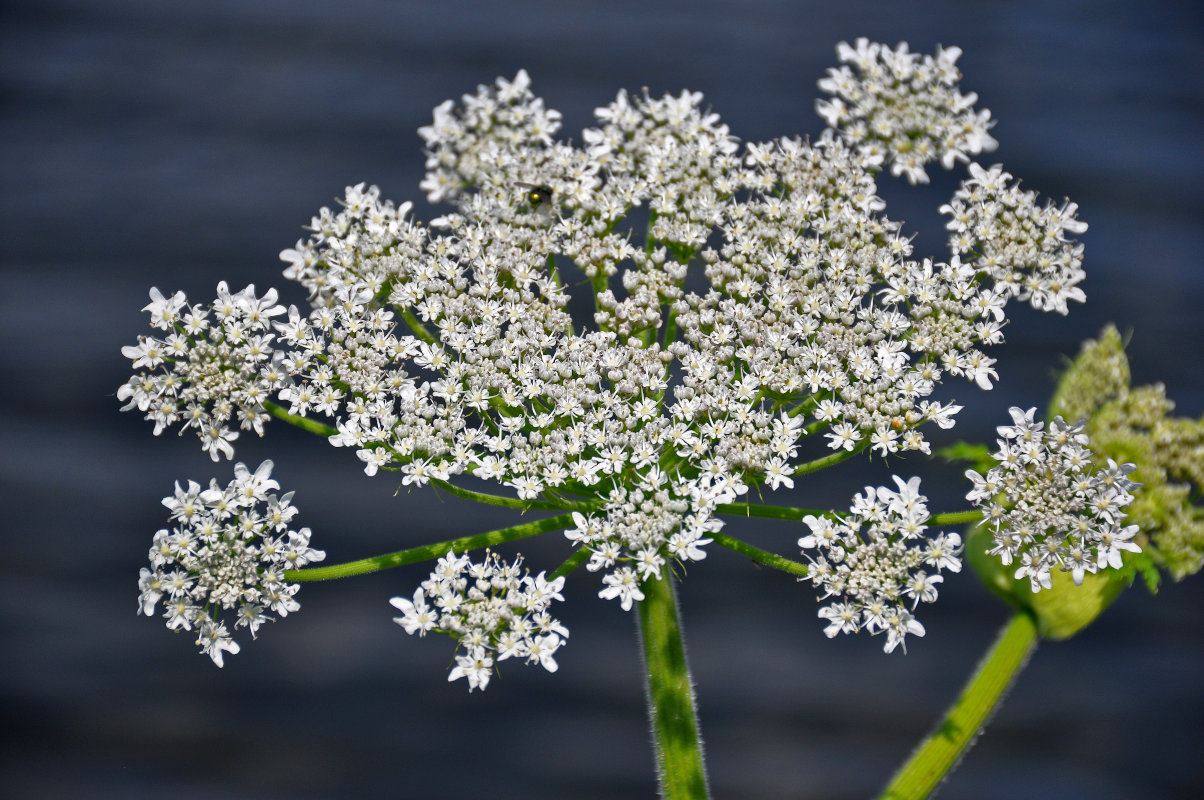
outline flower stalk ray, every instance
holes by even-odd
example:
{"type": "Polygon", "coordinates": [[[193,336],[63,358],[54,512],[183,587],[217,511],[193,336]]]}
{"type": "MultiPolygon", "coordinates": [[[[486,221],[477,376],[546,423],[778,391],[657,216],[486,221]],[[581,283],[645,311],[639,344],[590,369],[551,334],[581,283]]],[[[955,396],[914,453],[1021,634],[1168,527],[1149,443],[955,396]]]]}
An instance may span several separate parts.
{"type": "Polygon", "coordinates": [[[322,567],[285,571],[286,580],[301,582],[322,581],[370,573],[401,566],[433,560],[450,552],[463,552],[497,545],[564,528],[572,523],[571,515],[561,515],[478,534],[406,549],[390,553],[349,562],[322,567]]]}

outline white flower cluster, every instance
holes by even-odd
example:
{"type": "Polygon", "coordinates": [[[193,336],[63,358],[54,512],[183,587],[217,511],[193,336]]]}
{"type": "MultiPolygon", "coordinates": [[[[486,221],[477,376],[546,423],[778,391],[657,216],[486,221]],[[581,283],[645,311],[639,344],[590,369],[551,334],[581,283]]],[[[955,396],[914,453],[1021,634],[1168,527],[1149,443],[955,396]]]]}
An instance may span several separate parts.
{"type": "MultiPolygon", "coordinates": [[[[776,490],[810,468],[805,437],[846,456],[867,447],[882,455],[931,449],[921,426],[950,427],[961,406],[929,399],[946,374],[991,388],[995,362],[979,349],[1002,341],[1005,303],[1013,296],[1037,297],[1005,288],[1045,270],[1069,245],[1063,238],[1032,239],[1037,253],[1003,271],[985,249],[946,264],[915,260],[900,224],[887,218],[873,178],[880,160],[827,129],[813,142],[787,138],[741,146],[696,92],[652,98],[620,92],[577,146],[554,139],[561,117],[533,94],[522,72],[436,109],[433,122],[421,130],[427,153],[426,192],[453,209],[426,228],[364,184],[348,188],[340,210],[323,209],[311,222],[311,236],[282,253],[286,277],[305,286],[312,306],[235,340],[225,325],[188,330],[181,297],[151,303],[152,322],[177,331],[179,354],[124,386],[123,395],[163,427],[182,404],[214,430],[209,453],[230,455],[231,432],[214,425],[218,405],[258,425],[269,390],[293,414],[327,418],[333,445],[353,448],[368,474],[397,470],[403,484],[418,486],[467,474],[507,486],[520,499],[584,511],[571,538],[591,551],[590,567],[605,571],[603,594],[628,607],[639,597],[639,581],[662,576],[665,559],[697,560],[720,523],[714,509],[762,485],[776,490]],[[593,314],[584,326],[569,313],[570,287],[592,297],[593,314]],[[241,344],[254,338],[254,358],[241,344]]],[[[906,91],[929,92],[953,70],[951,49],[921,63],[898,54],[887,60],[918,75],[906,91]]],[[[282,316],[273,293],[258,301],[250,289],[231,300],[238,333],[252,330],[245,307],[263,319],[282,316]]],[[[920,101],[950,127],[962,123],[963,103],[936,105],[920,101]]],[[[993,225],[1032,219],[1024,194],[993,225]]],[[[1073,207],[1066,207],[1062,229],[1074,232],[1073,207]]]]}
{"type": "Polygon", "coordinates": [[[1005,566],[1020,561],[1015,578],[1029,578],[1033,592],[1051,588],[1051,569],[1069,570],[1076,584],[1081,584],[1085,574],[1122,566],[1121,551],[1140,552],[1140,547],[1131,541],[1139,526],[1120,527],[1136,484],[1126,477],[1136,468],[1133,464],[1118,465],[1109,458],[1107,467],[1094,470],[1088,438],[1081,425],[1067,425],[1059,415],[1048,425],[1034,421],[1035,407],[1027,411],[1014,407],[1009,409],[1014,425],[999,427],[999,450],[993,454],[999,465],[983,476],[972,470],[965,472],[975,486],[966,497],[985,511],[984,524],[991,528],[995,544],[988,552],[999,557],[1005,566]]]}
{"type": "Polygon", "coordinates": [[[520,658],[554,672],[559,668],[553,656],[569,636],[568,630],[548,613],[552,601],[562,601],[563,576],[548,582],[543,571],[534,578],[521,569],[521,556],[511,563],[504,563],[496,553],[487,551],[482,563],[474,563],[465,555],[458,556],[451,552],[439,559],[433,572],[415,591],[412,599],[394,597],[389,602],[403,614],[393,619],[409,634],[423,636],[431,630],[449,634],[458,642],[455,666],[449,673],[449,682],[465,677],[469,690],[486,688],[494,671],[494,659],[520,658]]]}
{"type": "Polygon", "coordinates": [[[929,182],[924,166],[938,157],[946,170],[980,152],[995,150],[997,142],[988,132],[994,125],[988,110],[974,111],[977,94],[962,95],[957,87],[962,75],[955,65],[962,52],[959,48],[938,48],[935,56],[912,54],[904,41],[895,49],[859,37],[853,47],[843,42],[837,46],[838,57],[846,66],[829,69],[829,76],[819,81],[819,88],[834,96],[831,100],[817,100],[817,112],[849,142],[880,165],[889,160],[892,175],[904,175],[912,184],[929,182]]]}
{"type": "Polygon", "coordinates": [[[298,510],[291,504],[292,492],[279,496],[269,491],[280,487],[271,477],[272,461],[264,461],[253,474],[241,463],[235,466],[235,479],[222,489],[214,479],[207,490],[191,480],[185,490],[176,482],[174,495],[163,500],[176,527],[156,532],[149,554],[150,567],[140,570],[138,611],[152,617],[161,599],[165,608],[162,615],[169,630],[197,631],[197,645],[221,668],[225,651],[235,655],[240,649],[222,618],[222,612],[236,610],[235,628],[246,627],[254,638],[260,625],[273,619],[268,610],[282,617],[300,609],[295,596],[301,586],[285,582],[283,572],[325,559],[324,552],[310,547],[310,529],[290,530],[290,523],[298,510]]]}
{"type": "MultiPolygon", "coordinates": [[[[951,218],[946,227],[950,232],[949,246],[954,256],[972,262],[975,268],[995,280],[994,292],[981,294],[984,303],[992,303],[996,294],[1029,302],[1035,309],[1068,314],[1067,301],[1083,302],[1086,296],[1077,285],[1086,276],[1082,266],[1083,246],[1066,238],[1068,234],[1083,233],[1088,225],[1076,218],[1077,204],[1068,201],[1059,208],[1048,202],[1043,208],[1037,205],[1036,192],[1021,192],[1018,183],[1007,185],[1012,176],[996,164],[987,170],[976,163],[968,165],[971,177],[963,183],[950,204],[942,206],[940,211],[951,218]]],[[[1001,304],[994,302],[989,312],[1002,319],[1001,304]]]]}
{"type": "Polygon", "coordinates": [[[645,599],[639,585],[642,580],[661,579],[666,554],[683,562],[702,560],[707,555],[702,547],[713,540],[705,538],[706,533],[720,530],[724,524],[713,514],[717,505],[731,502],[748,489],[723,473],[705,473],[696,480],[679,479],[671,483],[658,466],[651,466],[631,491],[618,485],[610,492],[605,505],[597,517],[573,512],[575,528],[566,532],[566,536],[579,547],[589,547],[591,552],[587,570],[613,570],[603,579],[604,587],[598,594],[603,599],[619,599],[623,610],[630,610],[633,602],[645,599]]]}
{"type": "Polygon", "coordinates": [[[925,496],[919,493],[919,477],[905,481],[896,476],[897,491],[882,487],[866,487],[865,492],[855,496],[848,516],[807,516],[802,520],[812,532],[797,542],[812,563],[806,578],[822,591],[821,600],[832,597],[835,601],[819,610],[818,616],[829,623],[824,632],[828,637],[867,630],[872,634],[887,633],[884,651],[889,653],[904,642],[906,634],[924,636],[925,629],[912,613],[920,602],[931,603],[937,599],[937,585],[943,581],[940,571],[960,572],[961,537],[955,533],[942,533],[930,539],[923,537],[929,517],[925,496]]]}
{"type": "Polygon", "coordinates": [[[232,459],[237,432],[227,426],[236,415],[241,428],[263,435],[263,424],[267,419],[261,403],[285,384],[286,375],[273,355],[275,338],[270,326],[271,318],[286,311],[277,301],[275,288],[257,298],[253,284],[232,296],[224,281],[217,285],[217,297],[209,307],[188,304],[183,291],[166,298],[155,287],[150,290],[151,303],[142,310],[150,311],[152,327],[169,332],[165,338],[140,336],[136,346],[126,346],[121,350],[139,372],[117,390],[119,400],[128,401],[122,410],[138,409],[155,424],[154,435],[180,420],[182,429],[195,428],[205,450],[215,462],[222,455],[232,459]]]}

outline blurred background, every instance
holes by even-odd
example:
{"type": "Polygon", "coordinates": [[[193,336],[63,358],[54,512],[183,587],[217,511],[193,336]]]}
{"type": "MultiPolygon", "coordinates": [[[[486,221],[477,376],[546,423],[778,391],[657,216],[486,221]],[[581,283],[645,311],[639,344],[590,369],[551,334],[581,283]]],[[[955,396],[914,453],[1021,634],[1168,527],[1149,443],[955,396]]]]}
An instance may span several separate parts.
{"type": "MultiPolygon", "coordinates": [[[[956,429],[933,439],[992,439],[1009,406],[1044,404],[1060,364],[1109,320],[1128,332],[1135,385],[1162,380],[1184,416],[1204,412],[1203,229],[1204,34],[1194,2],[827,3],[610,0],[604,3],[158,2],[151,0],[10,0],[0,7],[0,375],[0,449],[0,636],[0,784],[9,798],[199,798],[654,797],[655,785],[632,616],[597,598],[598,576],[575,573],[559,616],[573,632],[556,674],[509,664],[483,695],[445,681],[452,642],[408,637],[390,621],[389,596],[412,593],[425,565],[302,589],[302,612],[266,628],[221,670],[158,620],[136,616],[136,579],[174,480],[230,480],[230,464],[213,465],[192,436],[155,438],[137,414],[119,414],[115,391],[131,372],[119,349],[149,330],[142,309],[151,285],[208,301],[217,281],[280,287],[285,303],[305,301],[300,288],[283,280],[277,254],[348,184],[366,180],[430,218],[417,187],[424,163],[417,131],[438,103],[526,67],[545,102],[564,113],[562,136],[575,138],[617,90],[700,91],[742,140],[820,132],[816,82],[835,61],[835,43],[863,36],[929,53],[939,43],[963,47],[963,83],[997,119],[995,160],[1046,196],[1075,199],[1086,222],[1087,303],[1061,318],[1017,308],[996,356],[1001,381],[989,394],[959,382],[948,390],[966,406],[956,429]]],[[[890,657],[869,637],[824,638],[812,590],[714,546],[679,590],[715,797],[857,798],[876,792],[948,705],[1008,614],[969,574],[951,577],[922,616],[928,635],[890,657]]],[[[943,790],[942,798],[1198,797],[1204,745],[1204,580],[1187,580],[1152,597],[1136,586],[1075,640],[1042,645],[1002,710],[943,790]]],[[[238,461],[271,459],[331,564],[513,523],[517,516],[364,477],[354,456],[276,423],[264,440],[239,439],[238,461]]],[[[843,508],[864,484],[921,473],[934,512],[965,508],[960,468],[922,461],[847,464],[804,483],[785,502],[843,508]]],[[[927,188],[882,180],[891,218],[906,220],[921,254],[944,255],[939,208],[959,178],[939,170],[927,188]]],[[[730,530],[783,554],[793,550],[799,526],[764,521],[730,530]]],[[[568,545],[555,533],[523,549],[535,570],[560,563],[568,545]]]]}

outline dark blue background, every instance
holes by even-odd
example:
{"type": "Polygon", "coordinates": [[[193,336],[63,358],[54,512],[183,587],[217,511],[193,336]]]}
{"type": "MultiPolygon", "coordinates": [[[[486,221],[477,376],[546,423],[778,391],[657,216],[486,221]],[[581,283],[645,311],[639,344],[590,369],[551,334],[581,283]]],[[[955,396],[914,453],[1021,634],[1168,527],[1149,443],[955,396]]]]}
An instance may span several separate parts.
{"type": "MultiPolygon", "coordinates": [[[[597,575],[575,574],[561,617],[573,632],[558,674],[511,667],[481,696],[444,682],[451,642],[408,638],[390,620],[389,596],[408,593],[426,573],[422,566],[303,589],[301,614],[267,628],[221,671],[158,621],[135,616],[136,577],[174,479],[230,478],[229,464],[213,466],[191,437],[152,439],[148,423],[119,413],[114,391],[130,372],[118,349],[144,331],[148,286],[210,299],[217,280],[281,286],[287,303],[304,300],[276,259],[317,209],[360,179],[380,184],[389,198],[417,200],[423,160],[416,131],[436,104],[524,66],[574,138],[618,89],[700,90],[742,139],[819,133],[815,82],[835,60],[834,44],[862,35],[928,52],[938,43],[963,46],[964,87],[997,117],[998,159],[1030,187],[1076,200],[1087,222],[1088,303],[1064,319],[1018,310],[998,350],[1000,385],[990,393],[954,386],[967,408],[954,434],[989,438],[1009,405],[1044,403],[1061,359],[1110,320],[1131,331],[1135,381],[1163,381],[1185,415],[1204,411],[1201,200],[1204,46],[1193,2],[800,3],[790,2],[429,3],[60,1],[6,3],[0,11],[0,364],[2,689],[4,795],[12,797],[498,797],[652,797],[655,791],[632,618],[595,596],[597,575]]],[[[967,574],[949,580],[908,655],[883,656],[878,639],[825,640],[810,589],[714,547],[680,589],[716,797],[863,797],[877,790],[946,706],[1007,614],[967,574]]],[[[1201,782],[1204,580],[1189,580],[1153,598],[1135,588],[1076,640],[1042,646],[1004,708],[946,787],[943,798],[1195,796],[1201,782]]],[[[350,454],[275,425],[265,441],[241,441],[239,460],[276,459],[278,476],[333,563],[511,523],[514,516],[364,478],[350,454]]],[[[916,461],[843,468],[798,488],[795,502],[840,507],[866,482],[922,473],[935,510],[962,508],[957,469],[916,461]]],[[[883,182],[892,217],[907,220],[922,252],[941,257],[944,237],[936,211],[956,182],[942,172],[928,188],[883,182]]],[[[793,549],[799,526],[761,523],[731,529],[782,553],[793,549]]],[[[528,549],[532,566],[558,564],[566,548],[554,535],[528,549]]]]}

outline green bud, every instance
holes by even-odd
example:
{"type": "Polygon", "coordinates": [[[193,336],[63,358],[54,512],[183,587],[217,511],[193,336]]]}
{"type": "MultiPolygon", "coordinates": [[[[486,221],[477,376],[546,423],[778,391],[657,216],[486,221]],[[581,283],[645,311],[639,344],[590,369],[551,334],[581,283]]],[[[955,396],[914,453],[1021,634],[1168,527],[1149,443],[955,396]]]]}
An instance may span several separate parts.
{"type": "Polygon", "coordinates": [[[1100,457],[1135,463],[1138,467],[1131,477],[1142,485],[1128,511],[1129,521],[1139,525],[1150,546],[1145,548],[1145,559],[1135,560],[1134,567],[1148,577],[1158,565],[1177,580],[1198,572],[1204,564],[1204,510],[1191,502],[1191,497],[1204,483],[1204,421],[1170,417],[1175,407],[1160,383],[1124,392],[1092,413],[1086,425],[1094,450],[1100,457]]]}
{"type": "Polygon", "coordinates": [[[1125,561],[1127,573],[1141,572],[1152,591],[1157,588],[1159,567],[1179,580],[1204,568],[1204,509],[1190,501],[1204,486],[1204,420],[1172,417],[1175,405],[1165,394],[1165,386],[1158,384],[1129,389],[1130,372],[1121,335],[1111,324],[1102,331],[1098,340],[1088,340],[1061,378],[1051,404],[1051,414],[1060,414],[1067,419],[1086,419],[1086,429],[1098,464],[1109,458],[1138,465],[1131,478],[1142,485],[1128,511],[1129,521],[1140,526],[1144,538],[1142,555],[1125,561]]]}
{"type": "Polygon", "coordinates": [[[1129,365],[1124,352],[1124,343],[1118,330],[1109,324],[1101,333],[1099,340],[1088,340],[1083,343],[1080,354],[1068,367],[1060,379],[1049,409],[1050,418],[1059,415],[1071,422],[1083,419],[1110,399],[1128,390],[1130,379],[1129,365]]]}

